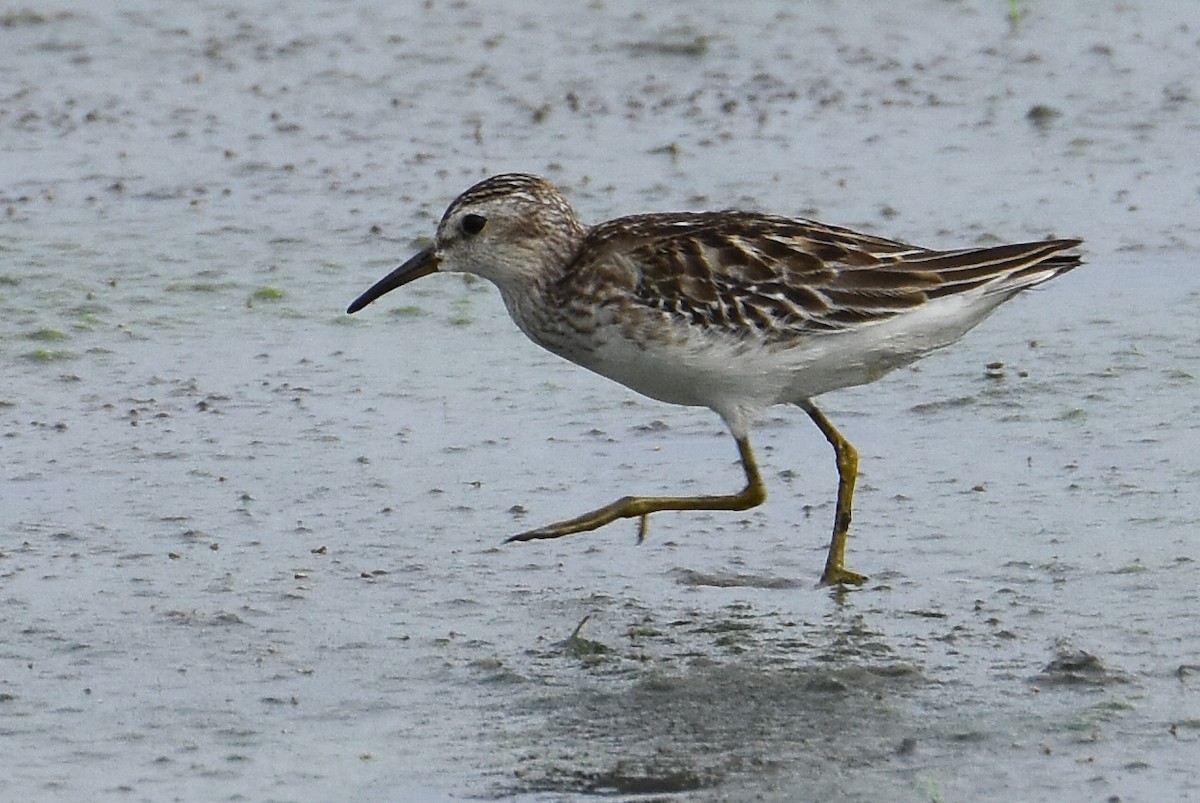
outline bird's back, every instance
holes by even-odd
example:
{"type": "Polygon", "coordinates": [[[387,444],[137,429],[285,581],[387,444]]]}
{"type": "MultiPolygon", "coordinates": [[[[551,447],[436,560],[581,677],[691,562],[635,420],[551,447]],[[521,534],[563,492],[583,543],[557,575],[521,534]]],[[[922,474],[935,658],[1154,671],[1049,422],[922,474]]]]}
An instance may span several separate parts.
{"type": "Polygon", "coordinates": [[[608,290],[612,301],[652,309],[678,325],[784,342],[806,335],[853,329],[913,311],[938,299],[963,294],[1013,293],[1061,274],[1081,263],[1078,255],[1061,253],[1080,244],[1078,240],[1065,239],[943,251],[927,249],[811,221],[741,212],[643,214],[614,220],[592,228],[555,288],[565,301],[608,290]]]}
{"type": "Polygon", "coordinates": [[[554,297],[549,306],[573,322],[542,345],[651,397],[677,403],[722,407],[721,397],[757,398],[762,405],[808,398],[834,389],[865,383],[954,341],[1016,293],[1080,265],[1079,255],[1064,253],[1080,241],[1065,239],[943,251],[936,251],[805,220],[741,212],[641,214],[613,220],[591,228],[575,258],[548,290],[554,297]]]}

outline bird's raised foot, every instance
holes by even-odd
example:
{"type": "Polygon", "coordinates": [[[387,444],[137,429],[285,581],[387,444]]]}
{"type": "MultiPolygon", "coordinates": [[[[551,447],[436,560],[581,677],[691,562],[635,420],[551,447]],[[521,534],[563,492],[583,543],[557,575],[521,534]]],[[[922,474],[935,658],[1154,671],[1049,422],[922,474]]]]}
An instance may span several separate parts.
{"type": "MultiPolygon", "coordinates": [[[[558,538],[567,535],[596,529],[607,521],[596,521],[594,513],[571,520],[548,525],[518,534],[505,539],[504,543],[508,543],[558,538]]],[[[641,544],[645,540],[648,530],[648,514],[640,514],[637,532],[637,543],[641,544]]]]}
{"type": "Polygon", "coordinates": [[[509,537],[505,543],[557,538],[576,533],[594,530],[620,518],[640,516],[642,521],[638,536],[644,537],[646,515],[651,511],[644,509],[648,503],[652,505],[663,500],[626,496],[607,505],[574,518],[554,523],[509,537]]]}
{"type": "Polygon", "coordinates": [[[503,543],[509,543],[556,538],[567,534],[568,533],[556,531],[553,526],[549,526],[528,531],[511,536],[505,539],[503,543]]]}

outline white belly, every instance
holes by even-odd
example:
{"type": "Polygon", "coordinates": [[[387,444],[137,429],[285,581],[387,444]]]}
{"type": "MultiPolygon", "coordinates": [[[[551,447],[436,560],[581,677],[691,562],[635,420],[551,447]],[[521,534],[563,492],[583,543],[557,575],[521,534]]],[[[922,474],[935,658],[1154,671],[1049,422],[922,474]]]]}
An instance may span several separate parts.
{"type": "Polygon", "coordinates": [[[886,320],[836,332],[800,335],[789,341],[770,341],[753,332],[738,338],[719,331],[675,323],[668,325],[662,316],[654,314],[638,324],[595,321],[596,326],[587,338],[572,342],[529,335],[549,350],[649,397],[673,404],[710,407],[723,417],[736,434],[744,434],[762,411],[773,404],[803,401],[837,389],[869,383],[890,372],[956,340],[993,310],[1006,296],[946,297],[886,320]]]}

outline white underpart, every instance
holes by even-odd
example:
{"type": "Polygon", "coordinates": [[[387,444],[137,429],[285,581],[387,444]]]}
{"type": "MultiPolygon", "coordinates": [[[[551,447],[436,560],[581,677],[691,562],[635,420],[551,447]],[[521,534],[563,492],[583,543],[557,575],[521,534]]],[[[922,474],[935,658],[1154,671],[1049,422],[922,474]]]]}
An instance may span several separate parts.
{"type": "Polygon", "coordinates": [[[736,437],[745,437],[762,411],[775,404],[800,402],[833,390],[874,382],[888,372],[956,341],[1010,296],[1010,292],[977,290],[961,295],[940,298],[889,319],[839,332],[807,335],[790,344],[768,343],[752,335],[741,339],[691,328],[677,343],[637,343],[623,336],[616,326],[601,329],[603,335],[586,356],[562,354],[569,359],[652,398],[675,404],[709,407],[721,415],[736,437]]]}

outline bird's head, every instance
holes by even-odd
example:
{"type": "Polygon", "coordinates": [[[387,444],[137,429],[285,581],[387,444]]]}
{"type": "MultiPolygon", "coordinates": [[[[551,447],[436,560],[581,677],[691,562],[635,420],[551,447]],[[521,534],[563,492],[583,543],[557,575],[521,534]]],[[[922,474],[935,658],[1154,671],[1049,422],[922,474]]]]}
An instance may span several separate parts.
{"type": "Polygon", "coordinates": [[[569,261],[584,237],[585,229],[572,208],[554,186],[544,179],[528,174],[499,174],[474,185],[451,203],[440,221],[434,242],[376,283],[351,304],[347,311],[353,314],[388,292],[434,272],[467,272],[489,279],[504,292],[516,292],[545,280],[569,261]]]}

